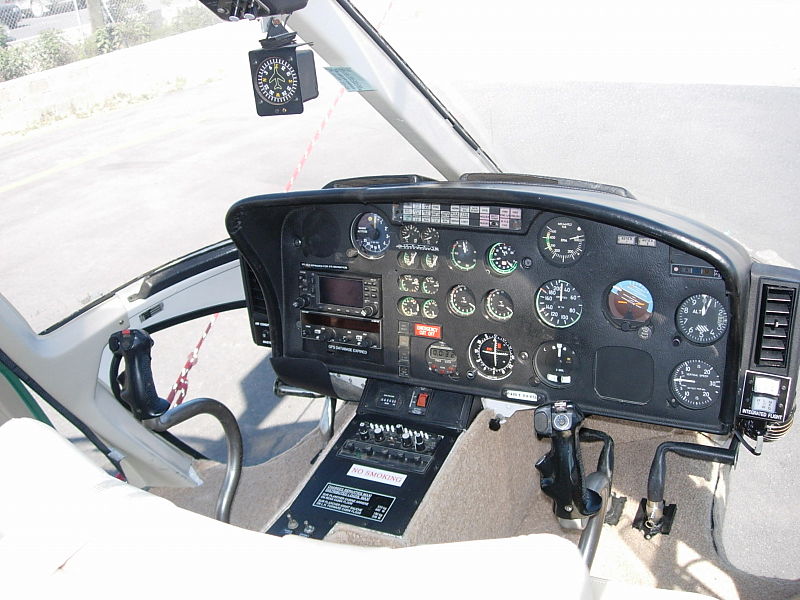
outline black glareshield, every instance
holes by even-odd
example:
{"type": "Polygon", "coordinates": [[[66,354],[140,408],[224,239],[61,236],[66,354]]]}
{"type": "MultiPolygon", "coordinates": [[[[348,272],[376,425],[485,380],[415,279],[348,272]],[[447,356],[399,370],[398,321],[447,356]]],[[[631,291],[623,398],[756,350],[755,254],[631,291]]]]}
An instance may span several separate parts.
{"type": "Polygon", "coordinates": [[[155,418],[165,413],[169,407],[169,403],[158,396],[151,369],[151,349],[154,342],[147,333],[141,330],[122,330],[111,335],[109,339],[109,347],[114,355],[123,358],[125,375],[121,386],[120,397],[130,408],[135,418],[140,421],[155,418]]]}
{"type": "Polygon", "coordinates": [[[579,429],[583,416],[576,406],[566,403],[556,403],[542,406],[536,409],[534,416],[534,427],[538,436],[551,438],[551,450],[535,464],[541,475],[540,484],[542,491],[553,499],[553,506],[556,516],[563,519],[573,519],[591,516],[600,510],[602,503],[601,495],[586,486],[580,450],[579,429]]]}
{"type": "Polygon", "coordinates": [[[319,96],[313,52],[308,48],[298,49],[297,45],[292,45],[275,48],[264,48],[249,52],[249,60],[257,113],[260,116],[271,116],[303,113],[303,103],[319,96]]]}

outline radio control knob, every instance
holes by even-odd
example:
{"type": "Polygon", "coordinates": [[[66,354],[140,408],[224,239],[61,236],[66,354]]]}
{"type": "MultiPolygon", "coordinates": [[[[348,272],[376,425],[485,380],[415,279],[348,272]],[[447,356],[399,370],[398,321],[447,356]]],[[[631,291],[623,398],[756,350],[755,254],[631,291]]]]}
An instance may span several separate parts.
{"type": "Polygon", "coordinates": [[[402,434],[401,439],[402,446],[405,448],[409,448],[413,445],[412,441],[412,437],[410,433],[406,432],[402,434]]]}
{"type": "Polygon", "coordinates": [[[383,430],[378,427],[375,427],[373,431],[373,435],[375,440],[379,442],[383,441],[385,439],[385,435],[383,431],[383,430]]]}
{"type": "Polygon", "coordinates": [[[361,316],[368,317],[374,316],[376,314],[376,310],[374,306],[369,305],[364,307],[363,307],[361,311],[360,312],[361,316]]]}
{"type": "Polygon", "coordinates": [[[295,308],[304,308],[310,305],[311,299],[309,296],[304,294],[299,296],[291,305],[295,308]]]}
{"type": "Polygon", "coordinates": [[[326,328],[321,328],[320,332],[317,337],[318,340],[325,342],[335,339],[335,331],[329,328],[325,327],[326,328]]]}

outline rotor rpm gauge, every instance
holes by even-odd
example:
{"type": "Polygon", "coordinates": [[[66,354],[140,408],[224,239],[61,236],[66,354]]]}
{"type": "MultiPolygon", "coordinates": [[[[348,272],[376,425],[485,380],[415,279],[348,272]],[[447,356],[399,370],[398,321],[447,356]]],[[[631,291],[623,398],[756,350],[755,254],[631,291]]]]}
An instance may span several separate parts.
{"type": "Polygon", "coordinates": [[[538,246],[541,254],[548,262],[560,266],[566,266],[576,263],[583,255],[585,243],[585,234],[583,228],[576,220],[566,217],[557,217],[548,221],[542,229],[538,239],[538,246]]]}
{"type": "Polygon", "coordinates": [[[567,328],[577,323],[581,317],[583,308],[582,297],[575,287],[570,282],[563,280],[551,280],[544,283],[537,292],[535,300],[536,311],[541,320],[548,326],[556,328],[567,328]]]}
{"type": "Polygon", "coordinates": [[[351,242],[360,255],[369,259],[378,259],[382,257],[390,246],[391,240],[391,236],[388,224],[382,216],[376,213],[364,213],[355,219],[351,228],[351,242]]]}
{"type": "Polygon", "coordinates": [[[468,240],[457,240],[452,245],[450,249],[450,258],[452,267],[458,270],[465,271],[469,271],[475,268],[477,261],[477,253],[473,245],[468,240]]]}
{"type": "Polygon", "coordinates": [[[728,323],[728,315],[726,309],[718,299],[706,294],[696,294],[685,299],[679,306],[676,313],[676,324],[679,330],[689,341],[699,345],[709,345],[719,340],[725,333],[728,323]]]}
{"type": "Polygon", "coordinates": [[[498,322],[504,322],[510,320],[514,313],[513,301],[508,293],[499,289],[493,289],[484,297],[484,309],[487,317],[498,322]]]}
{"type": "Polygon", "coordinates": [[[672,395],[678,403],[687,408],[696,410],[706,408],[721,398],[722,384],[721,379],[714,367],[703,360],[688,360],[679,364],[673,371],[670,378],[670,387],[672,395]]]}
{"type": "Polygon", "coordinates": [[[270,104],[278,106],[286,104],[298,94],[298,79],[296,70],[287,59],[277,56],[272,56],[265,59],[259,64],[256,70],[255,81],[257,91],[263,100],[270,104]]]}
{"type": "Polygon", "coordinates": [[[475,337],[469,345],[469,356],[470,362],[480,376],[492,380],[498,380],[506,378],[511,374],[515,358],[512,347],[505,338],[493,333],[484,333],[475,337]]]}
{"type": "Polygon", "coordinates": [[[497,275],[506,276],[514,272],[517,268],[518,264],[513,247],[509,244],[504,242],[499,242],[492,245],[487,252],[486,260],[491,272],[497,275]]]}

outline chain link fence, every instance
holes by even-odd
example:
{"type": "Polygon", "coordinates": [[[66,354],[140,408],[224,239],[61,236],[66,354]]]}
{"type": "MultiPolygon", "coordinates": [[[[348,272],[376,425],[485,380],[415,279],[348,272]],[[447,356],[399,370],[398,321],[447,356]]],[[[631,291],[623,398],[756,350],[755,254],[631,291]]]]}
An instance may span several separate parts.
{"type": "Polygon", "coordinates": [[[197,0],[0,0],[0,82],[168,36],[219,23],[218,19],[197,0]]]}

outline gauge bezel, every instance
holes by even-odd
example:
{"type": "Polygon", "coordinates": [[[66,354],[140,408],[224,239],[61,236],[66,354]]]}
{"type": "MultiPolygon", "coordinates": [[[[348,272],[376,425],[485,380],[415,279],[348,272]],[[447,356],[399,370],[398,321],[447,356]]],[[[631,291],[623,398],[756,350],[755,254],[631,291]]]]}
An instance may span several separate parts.
{"type": "Polygon", "coordinates": [[[560,267],[568,267],[574,265],[582,259],[586,250],[586,231],[581,222],[573,217],[565,216],[556,216],[549,219],[540,227],[537,238],[537,245],[540,255],[550,264],[560,267]],[[556,221],[563,221],[568,220],[582,232],[583,238],[577,245],[577,251],[569,253],[561,260],[556,259],[556,255],[549,254],[546,247],[544,233],[550,228],[550,224],[556,221]],[[568,257],[572,257],[567,260],[568,257]]]}
{"type": "Polygon", "coordinates": [[[400,315],[406,318],[416,317],[420,315],[421,307],[419,300],[417,298],[410,296],[403,296],[398,300],[397,305],[397,310],[400,315]],[[416,304],[416,312],[413,314],[408,314],[403,311],[401,307],[405,302],[410,300],[416,304]]]}
{"type": "Polygon", "coordinates": [[[453,269],[460,272],[469,272],[475,269],[477,265],[478,255],[477,249],[475,247],[469,240],[460,239],[456,240],[450,245],[448,265],[453,269]],[[472,250],[472,261],[470,266],[463,266],[456,261],[453,253],[457,246],[462,243],[467,244],[472,250]]]}
{"type": "Polygon", "coordinates": [[[261,99],[273,106],[283,106],[290,102],[296,97],[299,92],[299,81],[297,72],[295,68],[288,59],[281,56],[272,55],[265,58],[259,62],[255,69],[255,75],[254,77],[256,90],[261,99]],[[262,84],[262,70],[268,64],[280,64],[287,73],[289,83],[287,92],[280,99],[272,98],[264,89],[270,90],[271,88],[262,84]]]}
{"type": "Polygon", "coordinates": [[[496,259],[493,255],[496,250],[504,247],[507,249],[510,256],[515,257],[516,253],[512,245],[504,241],[500,241],[492,244],[488,249],[485,256],[486,262],[489,272],[496,276],[505,277],[510,275],[516,271],[519,265],[519,259],[513,258],[511,266],[509,268],[503,269],[496,264],[496,259]]]}
{"type": "Polygon", "coordinates": [[[513,371],[515,359],[513,348],[506,338],[498,334],[486,332],[476,335],[469,344],[468,351],[469,363],[478,375],[488,380],[497,381],[505,379],[509,377],[513,371]],[[496,344],[500,340],[505,344],[508,349],[508,363],[499,370],[500,374],[494,374],[493,371],[498,371],[498,369],[486,365],[481,357],[481,345],[490,339],[494,339],[496,344]],[[489,372],[482,370],[482,364],[489,372]]]}
{"type": "Polygon", "coordinates": [[[514,315],[514,305],[513,300],[510,294],[504,290],[497,288],[493,288],[487,292],[484,296],[482,304],[483,306],[484,314],[488,320],[500,323],[505,323],[511,320],[514,315]],[[490,298],[497,294],[503,294],[507,299],[510,306],[510,314],[506,317],[501,317],[491,310],[490,305],[490,298]]]}
{"type": "Polygon", "coordinates": [[[685,408],[692,410],[701,410],[706,409],[716,404],[721,399],[723,386],[722,378],[714,366],[703,360],[699,359],[688,359],[680,363],[670,372],[669,381],[669,389],[672,396],[676,402],[685,408]],[[710,369],[709,381],[716,381],[718,385],[714,388],[715,392],[711,392],[708,386],[703,386],[705,391],[709,391],[712,397],[702,404],[696,404],[685,400],[685,395],[681,398],[675,388],[676,380],[676,375],[680,369],[690,363],[696,363],[704,365],[710,369]]]}
{"type": "Polygon", "coordinates": [[[446,302],[448,311],[454,316],[462,318],[468,318],[475,314],[477,307],[477,301],[474,293],[466,284],[457,284],[449,289],[447,293],[447,302],[446,302]],[[473,305],[474,305],[472,311],[468,313],[462,313],[453,305],[452,298],[455,291],[460,288],[463,288],[472,297],[473,305]]]}
{"type": "Polygon", "coordinates": [[[711,294],[703,293],[697,293],[689,296],[681,302],[675,312],[675,324],[677,329],[684,338],[691,343],[698,346],[708,346],[712,345],[723,338],[728,329],[730,317],[724,304],[717,298],[711,294]],[[715,333],[711,340],[700,340],[688,333],[685,327],[685,323],[681,324],[680,315],[681,311],[688,302],[697,297],[707,297],[712,299],[718,307],[718,314],[724,314],[724,327],[719,331],[715,325],[715,333]]]}
{"type": "Polygon", "coordinates": [[[583,313],[583,298],[576,286],[567,280],[563,279],[551,279],[542,283],[537,290],[534,300],[534,306],[537,315],[541,322],[550,327],[557,329],[566,329],[575,325],[580,321],[583,313]],[[542,312],[543,310],[540,306],[540,300],[542,292],[546,285],[560,282],[569,285],[577,296],[578,310],[577,316],[565,324],[558,324],[554,323],[547,317],[543,316],[542,312]]]}
{"type": "Polygon", "coordinates": [[[575,373],[579,365],[577,352],[568,344],[554,340],[541,343],[535,351],[532,362],[536,375],[542,383],[552,388],[559,389],[563,389],[570,386],[575,382],[572,378],[569,383],[555,382],[547,378],[547,374],[539,364],[546,347],[556,347],[561,343],[562,349],[566,349],[573,355],[573,364],[570,369],[570,374],[575,373]]]}
{"type": "Polygon", "coordinates": [[[422,301],[420,308],[420,312],[422,316],[426,319],[433,320],[438,318],[440,314],[438,303],[435,299],[429,298],[422,301]],[[435,306],[435,313],[433,316],[429,316],[426,312],[426,306],[432,305],[431,304],[435,306]]]}
{"type": "Polygon", "coordinates": [[[350,240],[352,245],[356,250],[360,256],[369,260],[378,260],[384,257],[391,246],[392,236],[389,222],[383,215],[376,211],[371,211],[358,214],[351,223],[350,232],[350,240]],[[358,226],[363,217],[368,217],[372,215],[380,219],[385,235],[385,247],[376,251],[367,251],[358,240],[357,233],[358,226]]]}

